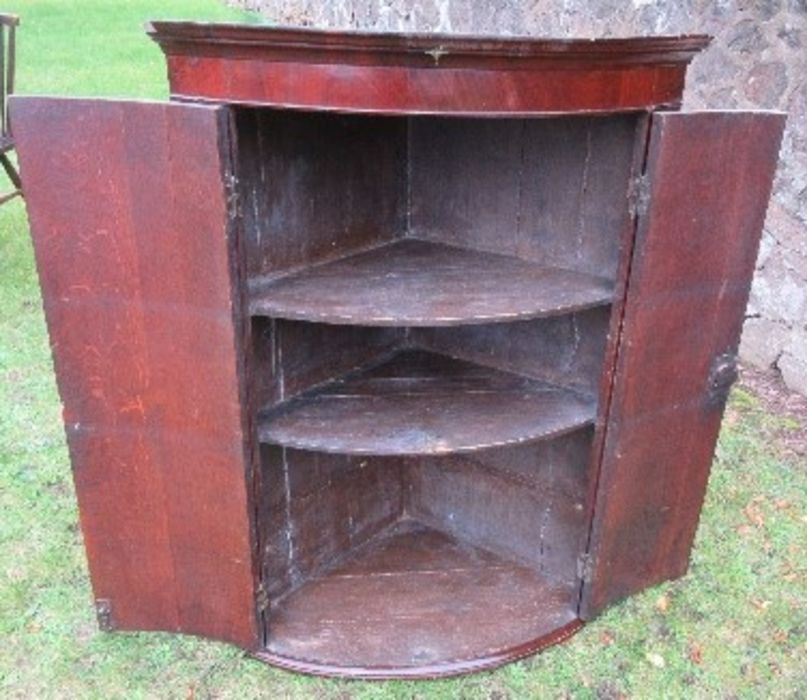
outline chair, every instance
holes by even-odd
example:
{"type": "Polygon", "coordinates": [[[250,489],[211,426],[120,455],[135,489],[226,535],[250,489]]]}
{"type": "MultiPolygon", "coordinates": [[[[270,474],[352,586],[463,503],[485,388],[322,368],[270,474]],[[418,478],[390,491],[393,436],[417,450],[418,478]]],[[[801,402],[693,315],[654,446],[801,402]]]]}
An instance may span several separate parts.
{"type": "Polygon", "coordinates": [[[14,142],[11,132],[8,111],[8,96],[13,93],[15,68],[15,35],[16,27],[19,23],[19,17],[8,14],[0,14],[0,163],[10,179],[14,189],[9,192],[0,193],[0,205],[18,195],[22,195],[22,184],[18,173],[9,157],[10,151],[14,149],[14,142]]]}

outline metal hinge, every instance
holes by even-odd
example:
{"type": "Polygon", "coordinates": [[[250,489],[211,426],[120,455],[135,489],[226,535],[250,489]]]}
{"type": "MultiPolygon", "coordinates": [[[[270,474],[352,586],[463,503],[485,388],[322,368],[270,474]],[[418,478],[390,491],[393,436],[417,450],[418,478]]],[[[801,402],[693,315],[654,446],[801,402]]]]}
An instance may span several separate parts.
{"type": "Polygon", "coordinates": [[[233,174],[228,174],[225,178],[225,187],[228,211],[230,213],[230,217],[236,219],[241,217],[241,199],[238,187],[239,182],[237,177],[233,174]]]}
{"type": "Polygon", "coordinates": [[[98,627],[102,631],[111,631],[114,627],[112,616],[112,608],[110,599],[96,599],[95,604],[95,609],[98,627]]]}
{"type": "Polygon", "coordinates": [[[644,217],[648,212],[650,196],[650,178],[645,174],[640,174],[633,179],[631,188],[629,209],[632,217],[644,217]]]}
{"type": "Polygon", "coordinates": [[[593,561],[592,556],[588,553],[583,553],[578,556],[577,563],[577,570],[578,578],[585,583],[591,582],[593,575],[593,561]]]}
{"type": "Polygon", "coordinates": [[[258,587],[256,594],[256,606],[259,613],[263,613],[268,609],[269,605],[269,596],[267,592],[263,583],[260,583],[258,587]]]}

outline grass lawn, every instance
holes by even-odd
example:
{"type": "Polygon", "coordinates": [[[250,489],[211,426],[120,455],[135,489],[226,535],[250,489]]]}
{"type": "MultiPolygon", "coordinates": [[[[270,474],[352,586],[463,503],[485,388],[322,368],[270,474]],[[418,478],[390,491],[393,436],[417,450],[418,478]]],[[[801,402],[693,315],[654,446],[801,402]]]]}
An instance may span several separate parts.
{"type": "MultiPolygon", "coordinates": [[[[807,690],[807,621],[805,617],[805,533],[807,494],[804,460],[783,450],[781,437],[799,429],[797,420],[767,413],[764,402],[747,389],[735,389],[725,422],[689,575],[613,608],[566,644],[495,672],[439,682],[359,683],[306,678],[267,668],[226,645],[159,633],[100,634],[96,629],[50,356],[23,204],[18,201],[0,208],[0,640],[0,698],[98,697],[221,698],[514,698],[803,697],[807,690]]],[[[167,91],[161,53],[142,33],[142,22],[151,17],[234,19],[247,17],[213,0],[5,0],[1,9],[21,14],[18,92],[165,98],[167,91]]]]}

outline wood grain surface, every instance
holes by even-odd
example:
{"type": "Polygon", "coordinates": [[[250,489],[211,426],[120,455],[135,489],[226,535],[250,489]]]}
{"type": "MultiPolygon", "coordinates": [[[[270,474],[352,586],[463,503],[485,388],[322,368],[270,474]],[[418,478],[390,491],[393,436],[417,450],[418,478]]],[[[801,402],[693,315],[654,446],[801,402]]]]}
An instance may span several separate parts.
{"type": "Polygon", "coordinates": [[[573,40],[381,34],[158,21],[148,30],[166,54],[173,104],[16,97],[12,114],[96,604],[107,628],[179,631],[235,642],[269,663],[303,672],[358,677],[434,677],[490,668],[563,640],[608,604],[686,571],[730,379],[784,121],[782,114],[654,111],[679,106],[689,60],[709,42],[706,36],[573,40]]]}
{"type": "Polygon", "coordinates": [[[594,306],[608,304],[612,297],[612,285],[605,279],[567,270],[546,267],[517,258],[411,239],[405,239],[332,262],[307,268],[300,272],[257,287],[251,295],[250,309],[253,314],[323,323],[392,326],[447,326],[513,320],[563,314],[594,306]]]}
{"type": "Polygon", "coordinates": [[[710,383],[717,358],[736,354],[785,118],[779,113],[706,112],[687,114],[657,114],[653,116],[646,176],[650,181],[646,215],[640,215],[620,341],[590,547],[593,565],[590,583],[585,586],[582,614],[589,617],[614,601],[686,571],[720,425],[727,386],[715,400],[710,383]]]}
{"type": "Polygon", "coordinates": [[[411,520],[401,522],[356,551],[343,562],[317,576],[282,601],[272,612],[273,628],[265,654],[271,658],[329,668],[330,673],[364,676],[406,676],[408,669],[422,675],[443,675],[473,666],[497,665],[510,655],[517,657],[517,650],[575,622],[573,606],[574,592],[563,586],[550,583],[530,569],[411,520]]]}
{"type": "Polygon", "coordinates": [[[352,454],[392,455],[435,454],[475,450],[555,436],[592,423],[595,411],[594,400],[576,392],[536,380],[423,351],[404,351],[386,362],[347,376],[287,402],[263,414],[260,419],[259,434],[261,440],[301,449],[352,454]]]}
{"type": "Polygon", "coordinates": [[[709,43],[704,35],[596,40],[555,40],[404,34],[382,34],[176,22],[153,22],[147,31],[166,53],[172,96],[308,110],[393,114],[459,114],[486,116],[542,115],[558,113],[633,111],[680,104],[686,67],[696,53],[709,43]]]}
{"type": "Polygon", "coordinates": [[[242,365],[231,219],[224,182],[231,171],[227,109],[188,105],[20,97],[11,104],[23,176],[30,185],[26,197],[72,464],[94,595],[112,608],[108,622],[113,628],[173,630],[224,639],[252,649],[257,643],[250,517],[247,498],[242,365]]]}

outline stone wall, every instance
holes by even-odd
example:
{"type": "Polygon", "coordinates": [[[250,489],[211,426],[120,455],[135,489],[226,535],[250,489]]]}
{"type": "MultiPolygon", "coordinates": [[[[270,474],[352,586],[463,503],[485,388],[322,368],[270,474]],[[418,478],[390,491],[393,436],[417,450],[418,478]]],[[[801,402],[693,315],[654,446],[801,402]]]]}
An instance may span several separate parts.
{"type": "Polygon", "coordinates": [[[261,11],[272,23],[324,27],[408,31],[430,31],[587,37],[663,33],[707,33],[715,35],[714,44],[692,63],[685,99],[685,108],[774,108],[788,111],[789,117],[773,199],[768,214],[741,350],[742,358],[758,366],[779,368],[787,385],[807,395],[807,0],[437,0],[230,0],[236,5],[261,11]]]}

